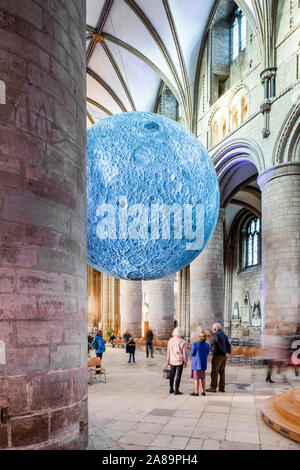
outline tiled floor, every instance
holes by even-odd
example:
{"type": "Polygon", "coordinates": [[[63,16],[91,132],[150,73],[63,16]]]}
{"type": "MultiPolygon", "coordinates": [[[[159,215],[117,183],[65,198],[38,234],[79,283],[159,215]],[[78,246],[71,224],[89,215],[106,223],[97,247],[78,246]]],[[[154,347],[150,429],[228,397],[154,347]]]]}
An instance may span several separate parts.
{"type": "MultiPolygon", "coordinates": [[[[288,383],[284,384],[281,379],[275,378],[276,384],[265,383],[265,370],[252,368],[247,366],[227,365],[226,372],[226,393],[207,394],[207,396],[192,397],[193,381],[189,378],[190,368],[184,369],[181,388],[182,396],[168,395],[168,381],[162,378],[162,372],[167,357],[158,353],[154,359],[146,359],[144,352],[137,351],[135,364],[127,364],[128,356],[123,349],[107,349],[102,362],[108,373],[107,384],[95,382],[89,388],[89,449],[119,449],[173,449],[177,450],[226,449],[287,449],[300,450],[300,445],[277,433],[265,424],[260,415],[260,404],[270,395],[280,393],[294,387],[300,387],[300,382],[295,382],[292,372],[288,372],[288,383]]],[[[206,377],[209,386],[209,370],[206,377]]]]}

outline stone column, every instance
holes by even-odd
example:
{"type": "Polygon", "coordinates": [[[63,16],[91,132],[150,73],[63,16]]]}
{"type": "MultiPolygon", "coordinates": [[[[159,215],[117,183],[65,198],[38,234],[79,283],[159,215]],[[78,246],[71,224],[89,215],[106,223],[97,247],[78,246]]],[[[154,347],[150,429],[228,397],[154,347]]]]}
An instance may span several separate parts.
{"type": "Polygon", "coordinates": [[[174,275],[160,279],[146,282],[149,305],[149,329],[153,331],[155,339],[161,340],[170,338],[173,329],[174,321],[174,275]]]}
{"type": "Polygon", "coordinates": [[[87,297],[85,156],[85,52],[85,0],[36,1],[0,0],[0,77],[2,93],[0,104],[0,341],[3,350],[0,356],[0,407],[6,410],[0,424],[0,449],[84,449],[87,444],[87,297]]]}
{"type": "Polygon", "coordinates": [[[120,326],[121,328],[120,321],[120,280],[118,279],[112,278],[113,282],[113,288],[112,295],[114,299],[114,306],[112,322],[111,328],[116,336],[120,331],[120,326]]]}
{"type": "Polygon", "coordinates": [[[233,272],[232,274],[233,256],[233,250],[232,246],[229,241],[225,247],[225,270],[224,268],[225,276],[225,299],[226,299],[224,307],[224,330],[227,335],[231,336],[231,327],[232,305],[232,278],[233,272]]]}
{"type": "Polygon", "coordinates": [[[189,337],[190,335],[190,266],[188,266],[179,272],[179,276],[178,297],[179,325],[183,330],[185,335],[189,337]]]}
{"type": "Polygon", "coordinates": [[[96,270],[92,267],[88,265],[88,283],[87,281],[88,289],[88,324],[90,327],[97,328],[101,322],[101,280],[102,274],[96,270]]]}
{"type": "Polygon", "coordinates": [[[112,329],[115,334],[117,334],[120,328],[119,309],[119,298],[120,294],[119,287],[119,280],[104,274],[102,274],[102,326],[104,334],[108,328],[112,329]]]}
{"type": "Polygon", "coordinates": [[[111,316],[111,301],[110,282],[110,278],[107,274],[102,274],[101,281],[101,310],[102,314],[101,321],[103,333],[104,336],[107,329],[110,328],[111,316]]]}
{"type": "Polygon", "coordinates": [[[294,332],[300,324],[300,203],[300,164],[289,164],[270,169],[259,176],[258,180],[262,193],[262,295],[263,335],[269,334],[274,335],[289,332],[294,332]]]}
{"type": "Polygon", "coordinates": [[[127,329],[134,337],[141,337],[142,331],[142,281],[134,281],[120,280],[120,304],[121,326],[121,331],[122,335],[127,329]]]}
{"type": "Polygon", "coordinates": [[[196,339],[199,329],[202,328],[209,332],[213,323],[216,322],[223,324],[224,304],[224,259],[223,248],[224,244],[223,235],[223,224],[225,215],[225,211],[221,207],[215,230],[208,244],[203,251],[190,266],[190,315],[191,339],[196,339]]]}

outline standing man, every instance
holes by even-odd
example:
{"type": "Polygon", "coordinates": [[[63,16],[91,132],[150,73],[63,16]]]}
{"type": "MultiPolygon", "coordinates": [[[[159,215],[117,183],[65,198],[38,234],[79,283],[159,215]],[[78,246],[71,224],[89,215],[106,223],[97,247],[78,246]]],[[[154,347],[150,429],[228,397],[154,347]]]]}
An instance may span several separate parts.
{"type": "Polygon", "coordinates": [[[227,335],[223,332],[219,323],[215,323],[212,327],[212,332],[213,334],[211,342],[210,349],[212,353],[211,374],[211,383],[210,388],[205,391],[210,392],[216,392],[218,383],[218,375],[220,375],[219,381],[219,385],[218,392],[225,392],[225,371],[226,361],[229,356],[231,352],[231,346],[228,339],[227,335]]]}
{"type": "Polygon", "coordinates": [[[147,343],[146,344],[146,356],[148,359],[149,355],[149,349],[151,353],[151,358],[153,358],[154,357],[153,352],[153,338],[154,336],[152,330],[148,330],[147,332],[146,339],[147,343]]]}

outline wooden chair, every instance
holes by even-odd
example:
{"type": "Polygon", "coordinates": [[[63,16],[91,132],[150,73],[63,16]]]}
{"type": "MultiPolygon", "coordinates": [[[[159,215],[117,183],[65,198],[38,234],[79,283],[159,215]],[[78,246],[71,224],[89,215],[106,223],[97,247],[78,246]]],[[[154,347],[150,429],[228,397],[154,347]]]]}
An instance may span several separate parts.
{"type": "Polygon", "coordinates": [[[106,369],[102,367],[101,366],[101,360],[99,357],[89,358],[88,361],[88,370],[90,383],[93,384],[93,380],[99,375],[99,381],[102,382],[101,376],[105,377],[104,378],[103,382],[106,383],[106,369]]]}

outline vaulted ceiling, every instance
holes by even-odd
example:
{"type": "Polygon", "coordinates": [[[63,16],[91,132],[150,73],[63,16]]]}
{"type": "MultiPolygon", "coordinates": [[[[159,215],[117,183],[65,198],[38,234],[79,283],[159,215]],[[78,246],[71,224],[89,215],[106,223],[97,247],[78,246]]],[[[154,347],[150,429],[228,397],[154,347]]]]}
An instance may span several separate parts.
{"type": "Polygon", "coordinates": [[[87,79],[88,115],[90,123],[111,114],[134,110],[154,111],[159,90],[162,82],[166,83],[176,97],[180,105],[183,117],[188,127],[192,128],[193,99],[199,53],[208,22],[216,2],[211,0],[87,0],[87,79]]]}
{"type": "MultiPolygon", "coordinates": [[[[132,110],[155,111],[160,88],[164,82],[171,90],[179,103],[185,125],[191,130],[195,132],[197,119],[197,99],[199,88],[199,73],[203,47],[209,24],[219,4],[230,0],[87,0],[87,120],[89,125],[109,115],[132,110]]],[[[267,58],[270,48],[269,40],[272,36],[272,26],[277,0],[235,0],[245,12],[258,41],[262,58],[267,58]]]]}

